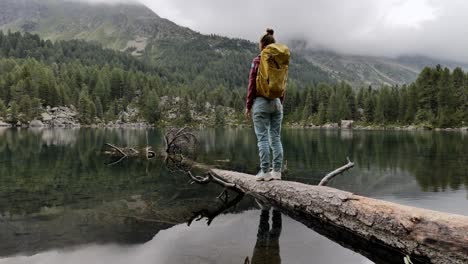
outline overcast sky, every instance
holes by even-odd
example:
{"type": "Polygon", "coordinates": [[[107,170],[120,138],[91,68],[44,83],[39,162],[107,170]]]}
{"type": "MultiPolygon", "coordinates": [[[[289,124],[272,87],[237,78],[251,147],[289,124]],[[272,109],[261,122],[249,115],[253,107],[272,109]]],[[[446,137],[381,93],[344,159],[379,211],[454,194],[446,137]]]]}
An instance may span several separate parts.
{"type": "MultiPolygon", "coordinates": [[[[179,0],[128,0],[142,2],[161,16],[202,33],[214,33],[227,36],[245,38],[256,42],[267,26],[275,29],[277,38],[286,43],[289,39],[300,38],[307,40],[311,47],[325,48],[345,53],[368,55],[382,55],[391,56],[409,54],[420,54],[468,62],[468,0],[288,0],[199,0],[195,1],[179,0]]],[[[120,0],[96,0],[100,1],[122,1],[120,0]]]]}

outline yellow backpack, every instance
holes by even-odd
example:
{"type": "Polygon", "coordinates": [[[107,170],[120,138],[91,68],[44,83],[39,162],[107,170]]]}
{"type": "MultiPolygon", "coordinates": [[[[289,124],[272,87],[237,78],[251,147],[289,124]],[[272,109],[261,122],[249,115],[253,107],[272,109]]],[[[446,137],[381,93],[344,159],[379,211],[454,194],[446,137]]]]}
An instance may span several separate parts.
{"type": "Polygon", "coordinates": [[[257,96],[260,96],[271,99],[279,98],[283,96],[285,92],[288,75],[288,70],[290,58],[290,52],[287,46],[282,44],[270,44],[262,50],[260,57],[260,63],[257,75],[257,96]]]}

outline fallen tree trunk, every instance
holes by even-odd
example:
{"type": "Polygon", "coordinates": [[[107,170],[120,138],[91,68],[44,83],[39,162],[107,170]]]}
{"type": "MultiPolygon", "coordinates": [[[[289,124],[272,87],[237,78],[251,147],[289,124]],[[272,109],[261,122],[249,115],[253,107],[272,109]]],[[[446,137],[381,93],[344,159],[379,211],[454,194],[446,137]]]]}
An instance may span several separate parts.
{"type": "Polygon", "coordinates": [[[246,193],[258,198],[268,201],[281,209],[298,212],[345,229],[367,240],[371,240],[382,245],[390,247],[414,258],[427,260],[427,263],[444,263],[459,264],[468,263],[468,217],[411,207],[355,195],[349,192],[341,191],[330,187],[307,185],[295,182],[282,181],[262,182],[257,182],[253,175],[213,169],[212,172],[224,181],[235,184],[235,186],[246,193]]]}

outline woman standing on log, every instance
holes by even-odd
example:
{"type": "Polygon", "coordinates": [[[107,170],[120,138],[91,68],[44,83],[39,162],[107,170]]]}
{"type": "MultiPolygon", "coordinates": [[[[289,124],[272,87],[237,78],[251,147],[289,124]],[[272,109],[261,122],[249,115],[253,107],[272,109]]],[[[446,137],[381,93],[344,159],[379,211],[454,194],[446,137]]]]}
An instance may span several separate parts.
{"type": "Polygon", "coordinates": [[[254,126],[258,144],[261,171],[257,175],[257,181],[280,180],[283,161],[283,150],[280,135],[283,116],[283,103],[289,60],[289,51],[286,46],[276,43],[273,29],[267,29],[267,33],[261,37],[259,45],[261,54],[253,59],[250,71],[248,90],[247,95],[245,115],[247,119],[253,118],[254,126]],[[273,171],[270,172],[270,148],[272,149],[273,159],[273,171]]]}

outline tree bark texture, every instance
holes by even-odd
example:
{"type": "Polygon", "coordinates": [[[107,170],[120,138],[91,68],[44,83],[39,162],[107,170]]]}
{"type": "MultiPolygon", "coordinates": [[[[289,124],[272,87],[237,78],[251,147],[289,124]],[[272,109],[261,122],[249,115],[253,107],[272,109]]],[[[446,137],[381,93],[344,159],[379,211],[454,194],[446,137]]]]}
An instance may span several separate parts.
{"type": "Polygon", "coordinates": [[[212,172],[225,181],[235,184],[237,188],[257,198],[265,200],[282,209],[300,213],[343,228],[367,240],[392,248],[412,257],[426,260],[430,263],[444,263],[459,264],[468,263],[468,217],[406,206],[356,195],[352,193],[323,186],[306,185],[301,183],[285,181],[257,182],[255,176],[236,172],[212,169],[212,172]]]}

